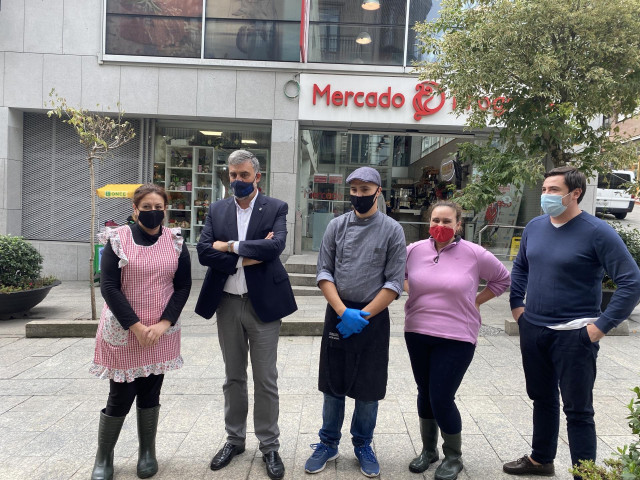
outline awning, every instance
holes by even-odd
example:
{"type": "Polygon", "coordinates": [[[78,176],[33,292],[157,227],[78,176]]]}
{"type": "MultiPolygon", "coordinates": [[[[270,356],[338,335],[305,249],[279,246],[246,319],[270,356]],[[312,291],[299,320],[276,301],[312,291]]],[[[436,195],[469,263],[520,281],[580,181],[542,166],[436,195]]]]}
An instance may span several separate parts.
{"type": "Polygon", "coordinates": [[[132,198],[134,193],[136,189],[143,184],[109,184],[96,190],[98,197],[103,198],[132,198]]]}

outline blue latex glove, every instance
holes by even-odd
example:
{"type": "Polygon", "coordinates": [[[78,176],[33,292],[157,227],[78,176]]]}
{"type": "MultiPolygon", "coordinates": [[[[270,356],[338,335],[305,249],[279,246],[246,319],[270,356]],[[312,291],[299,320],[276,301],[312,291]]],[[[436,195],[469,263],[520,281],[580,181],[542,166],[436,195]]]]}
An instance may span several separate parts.
{"type": "Polygon", "coordinates": [[[354,334],[360,333],[364,327],[370,323],[363,317],[370,315],[370,313],[348,307],[342,315],[337,317],[342,320],[336,327],[344,339],[354,334]]]}

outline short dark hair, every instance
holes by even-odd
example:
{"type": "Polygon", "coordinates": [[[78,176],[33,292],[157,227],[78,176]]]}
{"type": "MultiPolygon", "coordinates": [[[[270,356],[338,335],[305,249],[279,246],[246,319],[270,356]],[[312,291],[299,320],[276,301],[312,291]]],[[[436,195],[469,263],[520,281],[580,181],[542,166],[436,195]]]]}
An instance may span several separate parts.
{"type": "Polygon", "coordinates": [[[460,222],[462,217],[462,209],[460,205],[452,201],[440,200],[433,204],[432,204],[428,210],[428,217],[430,221],[432,215],[435,208],[442,207],[446,207],[450,208],[455,211],[456,215],[456,222],[460,222]]]}
{"type": "Polygon", "coordinates": [[[159,185],[151,183],[147,183],[140,186],[135,190],[133,197],[133,204],[137,207],[143,198],[147,195],[153,193],[160,195],[163,198],[165,207],[169,204],[168,196],[163,187],[159,185]]]}
{"type": "Polygon", "coordinates": [[[580,203],[586,192],[586,175],[578,170],[577,168],[569,166],[556,167],[543,175],[545,179],[549,177],[562,175],[567,186],[570,192],[578,188],[582,190],[577,202],[580,203]]]}

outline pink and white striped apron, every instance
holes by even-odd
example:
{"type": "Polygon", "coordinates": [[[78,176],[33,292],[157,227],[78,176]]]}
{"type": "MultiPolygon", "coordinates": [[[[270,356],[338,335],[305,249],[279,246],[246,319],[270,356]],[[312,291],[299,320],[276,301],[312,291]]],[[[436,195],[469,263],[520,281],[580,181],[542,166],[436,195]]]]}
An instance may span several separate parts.
{"type": "MultiPolygon", "coordinates": [[[[112,249],[120,259],[122,292],[142,323],[148,327],[158,322],[174,291],[173,282],[184,239],[178,235],[180,229],[169,229],[162,226],[162,234],[154,245],[146,246],[136,245],[128,225],[107,232],[106,237],[110,242],[112,249]]],[[[89,372],[99,377],[111,379],[117,382],[133,382],[135,378],[164,373],[181,367],[183,362],[180,352],[180,320],[162,335],[155,346],[142,348],[133,332],[123,328],[105,303],[102,312],[97,332],[94,360],[89,372]]]]}

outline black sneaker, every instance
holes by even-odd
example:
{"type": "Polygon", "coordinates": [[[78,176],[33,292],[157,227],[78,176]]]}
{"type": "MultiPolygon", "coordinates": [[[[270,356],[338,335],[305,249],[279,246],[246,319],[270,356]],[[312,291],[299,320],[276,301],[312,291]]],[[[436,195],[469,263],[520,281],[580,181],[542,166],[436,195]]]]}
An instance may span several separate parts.
{"type": "Polygon", "coordinates": [[[526,455],[512,462],[505,463],[503,466],[503,471],[508,474],[515,475],[528,475],[551,476],[555,475],[554,463],[551,463],[536,465],[532,463],[528,456],[526,455]]]}

